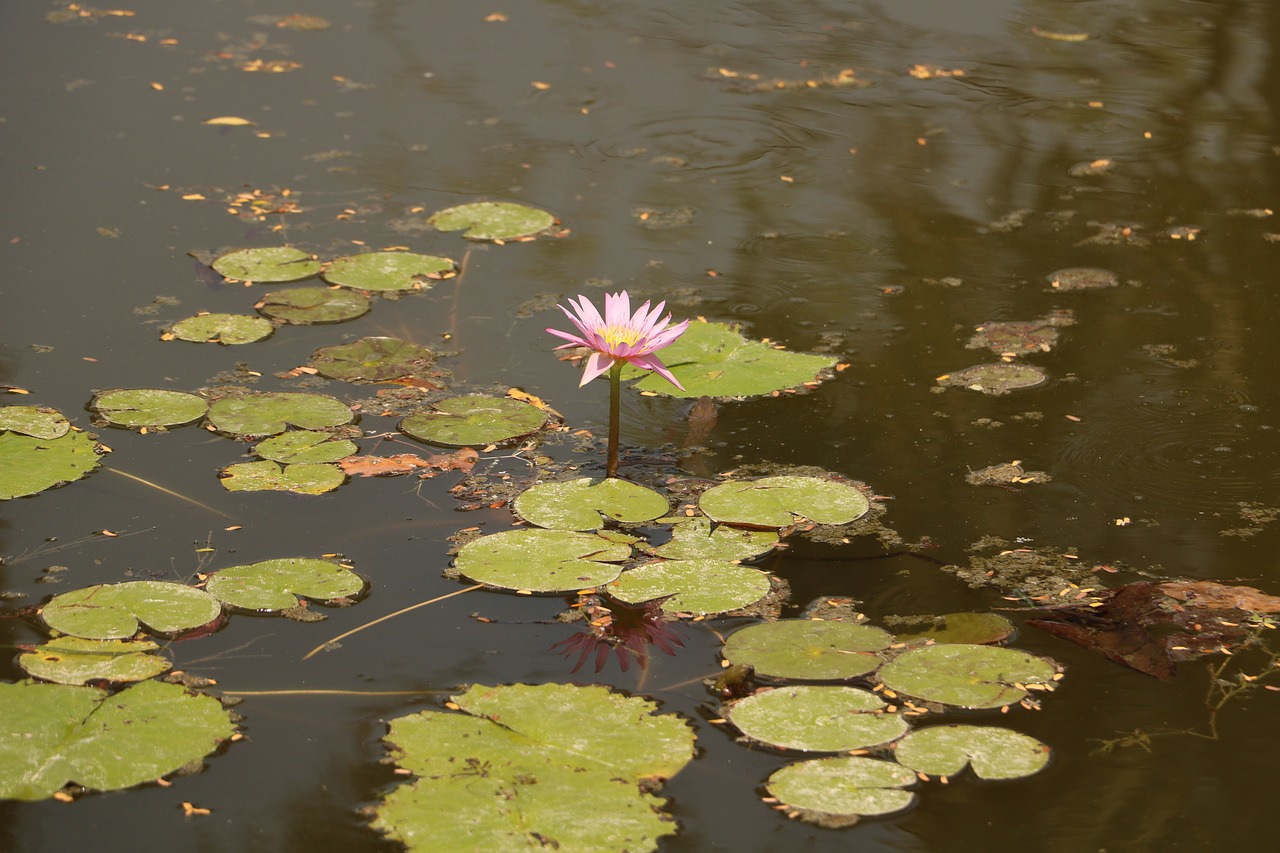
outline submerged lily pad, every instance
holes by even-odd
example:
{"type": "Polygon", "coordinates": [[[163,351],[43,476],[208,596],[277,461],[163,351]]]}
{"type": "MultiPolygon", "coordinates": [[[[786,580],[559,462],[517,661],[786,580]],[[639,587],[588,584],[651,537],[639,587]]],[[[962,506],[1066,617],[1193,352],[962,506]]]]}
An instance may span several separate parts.
{"type": "Polygon", "coordinates": [[[361,316],[370,310],[370,299],[359,292],[340,288],[313,286],[273,291],[266,294],[255,307],[262,315],[294,325],[307,325],[343,322],[361,316]]]}
{"type": "Polygon", "coordinates": [[[428,224],[441,231],[453,231],[466,229],[463,236],[469,239],[485,241],[501,241],[533,236],[551,227],[555,220],[551,213],[521,204],[498,202],[479,202],[456,206],[439,211],[428,218],[428,224]]]}
{"type": "Polygon", "coordinates": [[[1050,748],[1035,738],[1005,728],[967,725],[940,725],[914,731],[895,745],[895,756],[901,764],[921,773],[936,776],[955,776],[968,764],[980,779],[1011,779],[1033,775],[1046,765],[1050,756],[1050,748]]]}
{"type": "Polygon", "coordinates": [[[1119,276],[1115,273],[1106,269],[1092,268],[1068,268],[1053,272],[1046,277],[1052,290],[1063,291],[1092,290],[1111,288],[1119,285],[1119,276]]]}
{"type": "Polygon", "coordinates": [[[239,463],[228,466],[220,471],[220,481],[224,488],[231,492],[254,491],[284,491],[302,494],[321,494],[337,488],[345,482],[346,474],[337,465],[308,463],[282,465],[273,461],[266,460],[257,462],[239,463]]]}
{"type": "Polygon", "coordinates": [[[95,790],[117,790],[156,780],[210,754],[236,730],[229,713],[212,697],[189,693],[178,685],[149,680],[114,694],[96,688],[26,682],[0,684],[0,799],[37,800],[49,798],[71,782],[95,790]]]}
{"type": "Polygon", "coordinates": [[[393,337],[365,337],[351,343],[319,348],[312,356],[309,365],[326,377],[348,381],[385,381],[414,376],[427,376],[437,357],[431,349],[393,337]]]}
{"type": "Polygon", "coordinates": [[[714,614],[737,610],[754,604],[768,595],[772,587],[768,574],[758,569],[714,559],[660,561],[629,570],[608,586],[609,594],[623,602],[638,603],[670,596],[662,605],[663,610],[670,613],[714,614]]]}
{"type": "Polygon", "coordinates": [[[642,551],[671,560],[686,560],[707,559],[729,561],[747,560],[765,554],[777,546],[779,538],[776,532],[769,530],[753,530],[721,525],[715,526],[706,518],[695,517],[683,519],[671,527],[672,539],[659,547],[640,545],[642,551]]]}
{"type": "Polygon", "coordinates": [[[292,430],[264,440],[254,447],[254,452],[262,458],[285,464],[310,463],[332,463],[358,452],[358,447],[354,442],[346,439],[336,440],[327,433],[308,430],[292,430]]]}
{"type": "Polygon", "coordinates": [[[967,708],[994,708],[1017,703],[1027,695],[1026,685],[1051,685],[1058,670],[1053,663],[1043,658],[1009,648],[972,644],[938,644],[908,650],[880,669],[878,676],[885,685],[898,692],[930,701],[967,708]]]}
{"type": "Polygon", "coordinates": [[[991,321],[976,327],[975,333],[965,346],[971,349],[986,348],[998,355],[1006,354],[1019,355],[1050,351],[1059,339],[1059,331],[1055,325],[1039,321],[991,321]]]}
{"type": "Polygon", "coordinates": [[[448,258],[404,252],[373,252],[364,254],[336,258],[321,276],[327,281],[344,287],[370,291],[398,291],[430,288],[436,280],[452,276],[456,270],[456,263],[448,258]]]}
{"type": "Polygon", "coordinates": [[[110,424],[135,428],[152,428],[177,426],[192,423],[204,416],[208,408],[208,402],[203,398],[193,394],[162,389],[114,389],[98,393],[90,402],[89,408],[110,424]]]}
{"type": "Polygon", "coordinates": [[[48,440],[60,438],[70,430],[70,422],[61,412],[51,408],[31,406],[0,406],[0,432],[9,431],[22,435],[48,440]]]}
{"type": "Polygon", "coordinates": [[[79,432],[67,432],[56,439],[43,439],[11,431],[0,433],[0,501],[29,495],[82,478],[99,464],[100,458],[95,441],[87,434],[79,432]]]}
{"type": "Polygon", "coordinates": [[[651,851],[657,848],[657,838],[675,833],[676,825],[664,812],[665,801],[651,793],[660,782],[676,774],[692,759],[694,736],[688,724],[673,715],[659,715],[655,704],[639,697],[625,697],[598,686],[516,684],[502,687],[474,686],[453,700],[466,715],[428,711],[392,720],[386,740],[399,766],[417,777],[392,791],[376,809],[373,827],[414,850],[519,850],[530,849],[651,851]]]}
{"type": "Polygon", "coordinates": [[[726,716],[746,737],[781,748],[814,752],[838,752],[875,746],[891,742],[902,736],[910,727],[899,714],[884,712],[885,702],[874,693],[849,687],[800,685],[760,692],[728,705],[726,716]]]}
{"type": "Polygon", "coordinates": [[[899,617],[898,621],[909,626],[913,624],[921,627],[914,628],[909,627],[895,631],[898,642],[910,642],[920,640],[931,640],[937,643],[989,644],[1003,641],[1013,634],[1015,628],[1010,620],[998,613],[984,612],[962,612],[933,616],[899,617]]]}
{"type": "Polygon", "coordinates": [[[834,680],[855,678],[877,669],[883,661],[877,652],[887,648],[895,640],[889,633],[873,626],[844,622],[800,619],[769,622],[748,626],[733,633],[725,642],[722,653],[732,665],[751,665],[757,674],[777,678],[804,680],[834,680]]]}
{"type": "Polygon", "coordinates": [[[665,514],[670,509],[666,497],[651,489],[618,478],[581,478],[570,481],[543,483],[527,489],[515,499],[514,508],[519,515],[531,524],[550,529],[585,531],[599,529],[606,518],[624,522],[641,522],[655,519],[665,514]]]}
{"type": "Polygon", "coordinates": [[[793,476],[775,476],[747,481],[731,481],[709,489],[699,498],[699,507],[709,517],[718,522],[761,527],[786,527],[802,517],[821,524],[845,524],[865,515],[870,506],[868,499],[857,489],[847,484],[813,477],[793,476]]]}
{"type": "Polygon", "coordinates": [[[19,656],[18,663],[30,676],[62,684],[82,685],[91,681],[126,682],[142,681],[164,673],[172,667],[169,660],[154,653],[160,648],[156,643],[144,640],[98,640],[69,636],[64,636],[51,640],[19,656]]]}
{"type": "Polygon", "coordinates": [[[524,436],[541,428],[547,421],[547,413],[529,403],[509,398],[499,398],[480,395],[468,395],[444,399],[434,404],[434,411],[420,412],[404,419],[399,426],[400,430],[417,439],[437,444],[454,446],[495,444],[524,436]]]}
{"type": "Polygon", "coordinates": [[[238,436],[257,437],[275,435],[283,432],[289,427],[314,430],[338,426],[351,422],[355,417],[350,407],[333,397],[319,394],[284,392],[268,392],[247,394],[219,399],[209,405],[208,420],[220,432],[238,436]]]}
{"type": "Polygon", "coordinates": [[[326,560],[302,558],[285,558],[226,568],[211,574],[205,585],[206,591],[227,604],[248,610],[276,612],[298,606],[301,598],[322,602],[338,601],[357,594],[364,589],[364,580],[350,569],[326,560]]]}
{"type": "Polygon", "coordinates": [[[84,638],[104,640],[130,638],[144,627],[155,633],[174,634],[206,625],[219,618],[223,609],[220,601],[202,590],[179,583],[160,581],[132,581],[115,584],[101,584],[70,591],[54,597],[41,609],[41,616],[50,627],[60,632],[84,638]]]}
{"type": "Polygon", "coordinates": [[[617,563],[628,558],[632,550],[629,544],[610,540],[592,533],[534,529],[520,529],[487,535],[471,541],[459,550],[454,565],[457,571],[471,580],[501,588],[534,592],[567,592],[605,584],[617,578],[622,569],[617,563]]]}
{"type": "Polygon", "coordinates": [[[767,779],[766,786],[768,793],[790,808],[802,810],[801,818],[808,817],[816,822],[829,823],[831,817],[848,819],[889,814],[907,808],[915,799],[915,793],[902,789],[917,782],[915,773],[900,764],[863,757],[846,757],[840,756],[795,762],[776,771],[767,779]]]}
{"type": "Polygon", "coordinates": [[[762,342],[748,340],[727,324],[694,322],[675,342],[659,351],[660,358],[685,388],[681,391],[659,375],[628,366],[622,374],[625,379],[647,374],[634,385],[638,390],[656,392],[682,398],[717,397],[750,397],[801,386],[815,381],[821,371],[834,366],[838,360],[830,356],[788,352],[762,342]]]}
{"type": "Polygon", "coordinates": [[[272,283],[293,281],[311,277],[320,271],[321,263],[306,252],[292,247],[267,247],[236,250],[219,256],[212,264],[213,269],[228,279],[243,281],[272,283]]]}
{"type": "Polygon", "coordinates": [[[174,323],[170,330],[173,336],[184,341],[203,343],[217,342],[226,345],[235,345],[257,342],[270,336],[275,328],[271,322],[259,316],[217,313],[212,313],[193,316],[174,323]]]}
{"type": "Polygon", "coordinates": [[[1003,395],[1015,390],[1020,390],[1037,386],[1047,381],[1048,375],[1046,371],[1034,365],[1017,363],[992,363],[972,366],[937,378],[939,386],[961,387],[993,396],[1003,395]]]}

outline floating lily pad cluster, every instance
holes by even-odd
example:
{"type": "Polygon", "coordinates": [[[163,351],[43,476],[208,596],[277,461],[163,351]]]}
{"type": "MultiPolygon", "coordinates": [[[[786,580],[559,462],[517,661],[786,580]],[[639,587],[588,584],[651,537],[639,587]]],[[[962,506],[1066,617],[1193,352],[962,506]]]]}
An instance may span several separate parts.
{"type": "Polygon", "coordinates": [[[62,413],[50,408],[31,406],[0,406],[0,501],[32,495],[50,488],[80,479],[97,467],[100,460],[100,452],[93,436],[73,429],[70,422],[62,413]]]}

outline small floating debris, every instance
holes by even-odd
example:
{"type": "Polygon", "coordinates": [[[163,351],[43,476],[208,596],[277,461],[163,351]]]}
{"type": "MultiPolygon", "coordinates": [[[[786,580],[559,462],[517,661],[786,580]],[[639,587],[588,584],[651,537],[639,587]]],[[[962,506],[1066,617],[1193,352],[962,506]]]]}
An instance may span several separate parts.
{"type": "Polygon", "coordinates": [[[1117,274],[1108,270],[1099,268],[1066,268],[1051,273],[1047,277],[1050,287],[1055,290],[1068,291],[1102,289],[1119,286],[1119,278],[1117,274]]]}

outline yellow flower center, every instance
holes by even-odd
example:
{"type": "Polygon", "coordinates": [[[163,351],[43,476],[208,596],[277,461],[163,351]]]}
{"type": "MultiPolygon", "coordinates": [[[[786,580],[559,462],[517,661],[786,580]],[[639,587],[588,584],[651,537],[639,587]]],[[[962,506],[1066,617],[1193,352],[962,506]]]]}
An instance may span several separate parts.
{"type": "Polygon", "coordinates": [[[637,330],[628,326],[611,325],[604,328],[600,334],[608,344],[612,347],[622,344],[632,345],[636,344],[640,336],[637,330]]]}

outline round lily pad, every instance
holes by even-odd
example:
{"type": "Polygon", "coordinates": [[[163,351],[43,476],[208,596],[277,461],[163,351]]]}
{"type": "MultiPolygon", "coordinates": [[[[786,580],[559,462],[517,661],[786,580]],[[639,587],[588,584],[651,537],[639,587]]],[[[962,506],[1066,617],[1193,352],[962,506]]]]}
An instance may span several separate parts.
{"type": "Polygon", "coordinates": [[[54,597],[41,609],[41,616],[50,627],[62,633],[90,639],[108,640],[132,637],[144,626],[154,633],[174,634],[209,624],[221,616],[222,606],[218,599],[201,590],[178,583],[158,581],[133,581],[116,584],[101,584],[70,591],[54,597]]]}
{"type": "Polygon", "coordinates": [[[448,258],[404,252],[374,252],[337,258],[321,275],[328,282],[349,288],[372,291],[398,291],[430,288],[435,281],[453,275],[456,270],[456,263],[448,258]]]}
{"type": "Polygon", "coordinates": [[[203,398],[193,394],[162,389],[114,389],[98,393],[90,402],[89,408],[105,421],[113,425],[137,428],[152,428],[177,426],[191,423],[203,417],[208,408],[208,402],[203,398]]]}
{"type": "Polygon", "coordinates": [[[345,482],[346,476],[339,466],[328,464],[304,463],[284,465],[268,460],[256,462],[240,463],[228,466],[220,471],[220,481],[224,488],[231,492],[254,491],[284,491],[302,494],[320,494],[334,490],[345,482]]]}
{"type": "Polygon", "coordinates": [[[60,412],[53,408],[30,406],[0,406],[0,432],[9,431],[22,435],[48,440],[60,438],[70,430],[70,421],[60,412]]]}
{"type": "Polygon", "coordinates": [[[931,640],[937,643],[953,643],[986,644],[1000,642],[1010,637],[1014,631],[1013,622],[998,613],[984,612],[961,612],[936,616],[900,617],[900,621],[908,626],[914,624],[919,627],[906,627],[895,631],[896,640],[903,642],[922,640],[931,640]]]}
{"type": "Polygon", "coordinates": [[[869,510],[869,500],[857,489],[844,483],[812,477],[792,476],[776,476],[748,481],[732,481],[709,489],[699,498],[699,507],[708,517],[719,522],[759,527],[785,527],[795,522],[798,516],[823,524],[843,524],[857,519],[869,510]]]}
{"type": "Polygon", "coordinates": [[[471,541],[459,550],[454,565],[457,572],[474,581],[501,588],[534,592],[566,592],[602,585],[614,580],[622,570],[617,563],[627,559],[632,552],[629,544],[611,541],[592,533],[534,529],[520,529],[487,535],[471,541]]]}
{"type": "Polygon", "coordinates": [[[915,800],[915,793],[901,789],[918,782],[915,773],[900,764],[863,757],[846,757],[840,756],[795,762],[775,771],[766,782],[768,792],[788,807],[814,813],[814,817],[863,817],[889,814],[907,808],[915,800]]]}
{"type": "Polygon", "coordinates": [[[671,560],[685,560],[708,559],[728,561],[746,560],[765,554],[777,546],[779,538],[776,532],[769,530],[754,530],[722,525],[715,526],[706,518],[695,517],[684,519],[671,527],[672,540],[660,546],[640,545],[642,551],[671,560]]]}
{"type": "Polygon", "coordinates": [[[884,661],[875,653],[888,647],[894,640],[890,634],[873,626],[844,622],[800,619],[767,622],[745,627],[731,634],[724,645],[722,654],[732,664],[752,665],[757,674],[777,678],[804,680],[833,680],[854,678],[875,670],[884,661]]]}
{"type": "Polygon", "coordinates": [[[100,464],[100,458],[95,440],[83,432],[67,432],[56,439],[44,439],[9,431],[0,433],[0,501],[29,495],[82,478],[100,464]]]}
{"type": "Polygon", "coordinates": [[[349,406],[333,397],[319,394],[284,392],[268,392],[247,394],[219,399],[209,405],[208,420],[220,432],[238,436],[254,437],[275,435],[283,432],[290,426],[302,429],[321,429],[343,425],[354,420],[354,414],[349,406]]]}
{"type": "Polygon", "coordinates": [[[566,530],[595,530],[602,526],[606,518],[624,522],[641,522],[655,519],[667,513],[669,505],[665,496],[643,486],[616,478],[580,478],[569,481],[538,484],[521,493],[514,502],[515,511],[528,522],[543,528],[566,530]]]}
{"type": "Polygon", "coordinates": [[[348,381],[385,381],[407,377],[428,375],[437,357],[431,349],[393,337],[365,337],[351,343],[319,348],[313,354],[308,364],[326,377],[348,381]]]}
{"type": "Polygon", "coordinates": [[[541,428],[547,420],[547,414],[536,406],[519,400],[478,395],[468,395],[444,399],[434,404],[435,410],[414,414],[401,421],[399,429],[412,437],[431,443],[454,446],[495,444],[524,436],[541,428]]]}
{"type": "Polygon", "coordinates": [[[533,236],[551,227],[556,219],[548,212],[520,204],[500,202],[479,202],[456,206],[439,211],[428,218],[428,224],[441,231],[453,231],[466,229],[463,236],[469,239],[483,241],[501,241],[533,236]]]}
{"type": "Polygon", "coordinates": [[[220,256],[212,262],[213,269],[228,279],[243,281],[272,283],[295,281],[313,276],[321,270],[321,263],[308,253],[292,247],[267,247],[236,250],[220,256]]]}
{"type": "Polygon", "coordinates": [[[1048,373],[1043,369],[1034,365],[1017,363],[992,363],[972,366],[956,372],[938,377],[936,381],[941,386],[961,387],[993,396],[1003,395],[1015,390],[1020,390],[1037,386],[1048,380],[1048,373]]]}
{"type": "Polygon", "coordinates": [[[930,701],[967,708],[994,708],[1017,703],[1026,696],[1028,684],[1050,684],[1058,670],[1053,663],[1043,658],[1009,648],[972,644],[938,644],[908,650],[881,668],[878,675],[885,685],[898,692],[930,701]]]}
{"type": "Polygon", "coordinates": [[[264,440],[254,446],[254,452],[262,458],[285,464],[310,463],[332,463],[358,452],[358,447],[352,440],[335,440],[327,433],[308,430],[292,430],[264,440]]]}
{"type": "Polygon", "coordinates": [[[1055,271],[1046,277],[1052,289],[1058,291],[1071,291],[1104,289],[1118,286],[1119,278],[1117,274],[1109,270],[1096,268],[1068,268],[1055,271]]]}
{"type": "Polygon", "coordinates": [[[215,342],[227,345],[247,344],[263,340],[271,335],[275,327],[271,322],[263,318],[251,315],[213,313],[197,315],[174,323],[170,330],[175,337],[185,341],[201,343],[210,343],[215,342]]]}
{"type": "Polygon", "coordinates": [[[285,558],[226,568],[213,573],[205,584],[206,591],[229,605],[247,610],[273,612],[298,606],[301,598],[322,602],[334,601],[356,595],[364,589],[365,584],[362,578],[350,569],[326,560],[302,558],[285,558]]]}
{"type": "Polygon", "coordinates": [[[814,752],[837,752],[865,748],[891,742],[902,736],[910,727],[899,714],[884,713],[885,702],[874,693],[849,687],[799,685],[760,692],[729,705],[725,716],[744,734],[751,739],[782,748],[814,752]]]}
{"type": "Polygon", "coordinates": [[[704,614],[722,613],[740,609],[756,603],[768,595],[772,588],[768,573],[755,568],[713,559],[661,561],[629,570],[608,586],[609,594],[623,602],[636,603],[672,596],[661,605],[665,612],[704,614]]]}
{"type": "Polygon", "coordinates": [[[255,307],[265,316],[294,325],[305,325],[335,323],[353,319],[368,312],[371,304],[369,298],[358,292],[340,288],[312,286],[273,291],[266,294],[255,307]]]}
{"type": "Polygon", "coordinates": [[[169,660],[154,653],[160,648],[154,642],[143,640],[98,640],[69,636],[63,636],[47,642],[19,656],[18,663],[30,676],[62,684],[81,685],[91,681],[126,682],[142,681],[164,673],[172,667],[169,660]]]}
{"type": "Polygon", "coordinates": [[[1039,352],[1049,352],[1057,342],[1060,334],[1055,326],[1039,321],[994,321],[981,324],[975,329],[975,333],[965,346],[970,349],[987,348],[998,355],[1003,354],[1022,355],[1039,352]]]}
{"type": "Polygon", "coordinates": [[[901,764],[921,773],[936,776],[955,776],[968,764],[980,779],[1011,779],[1033,775],[1046,765],[1050,756],[1050,748],[1035,738],[1005,728],[967,725],[938,725],[912,732],[895,746],[895,756],[901,764]]]}

